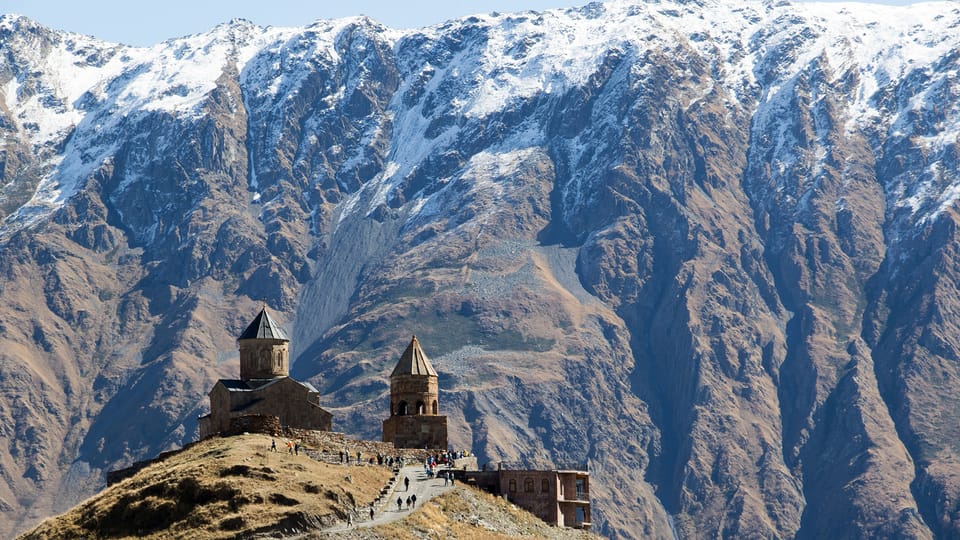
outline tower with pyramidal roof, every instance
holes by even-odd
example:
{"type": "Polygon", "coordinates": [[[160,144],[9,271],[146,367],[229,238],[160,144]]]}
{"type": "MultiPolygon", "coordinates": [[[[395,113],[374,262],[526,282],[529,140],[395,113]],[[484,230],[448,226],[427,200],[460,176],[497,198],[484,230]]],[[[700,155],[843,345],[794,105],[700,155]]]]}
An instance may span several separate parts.
{"type": "Polygon", "coordinates": [[[282,427],[328,431],[332,430],[332,414],[320,407],[319,393],[311,384],[298,381],[289,376],[288,337],[281,327],[270,317],[265,306],[238,338],[240,358],[240,379],[220,379],[209,393],[210,413],[199,419],[200,439],[216,435],[247,431],[250,425],[274,416],[282,427]]]}
{"type": "Polygon", "coordinates": [[[288,361],[288,350],[289,338],[279,325],[270,317],[264,307],[238,339],[240,359],[240,380],[263,379],[269,379],[288,376],[289,372],[288,361]]]}
{"type": "Polygon", "coordinates": [[[391,442],[398,448],[414,448],[447,449],[447,417],[439,415],[439,398],[437,373],[421,347],[417,338],[413,336],[410,343],[400,358],[390,377],[390,417],[383,421],[383,431],[382,438],[384,442],[391,442]]]}

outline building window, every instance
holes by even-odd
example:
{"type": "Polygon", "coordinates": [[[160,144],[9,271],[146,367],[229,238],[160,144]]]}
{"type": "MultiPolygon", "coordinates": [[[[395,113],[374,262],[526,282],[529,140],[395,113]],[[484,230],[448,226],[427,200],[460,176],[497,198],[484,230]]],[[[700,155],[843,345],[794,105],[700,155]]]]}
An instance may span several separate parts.
{"type": "Polygon", "coordinates": [[[524,481],[525,488],[525,492],[532,493],[534,492],[534,480],[531,478],[525,478],[525,483],[524,481]]]}
{"type": "Polygon", "coordinates": [[[424,402],[420,401],[417,404],[417,415],[421,415],[425,414],[425,407],[424,402]]]}
{"type": "Polygon", "coordinates": [[[432,414],[434,415],[438,415],[438,404],[437,400],[434,400],[432,406],[432,414]]]}
{"type": "Polygon", "coordinates": [[[517,490],[517,484],[515,479],[511,479],[509,482],[509,491],[514,494],[517,490]]]}
{"type": "Polygon", "coordinates": [[[549,479],[545,478],[543,478],[541,484],[541,490],[543,493],[547,493],[550,491],[549,484],[549,479]]]}
{"type": "Polygon", "coordinates": [[[403,416],[408,414],[408,404],[404,401],[400,401],[397,407],[397,415],[403,416]]]}
{"type": "Polygon", "coordinates": [[[577,500],[582,500],[586,498],[584,496],[586,491],[585,481],[581,478],[576,479],[576,490],[577,500]]]}

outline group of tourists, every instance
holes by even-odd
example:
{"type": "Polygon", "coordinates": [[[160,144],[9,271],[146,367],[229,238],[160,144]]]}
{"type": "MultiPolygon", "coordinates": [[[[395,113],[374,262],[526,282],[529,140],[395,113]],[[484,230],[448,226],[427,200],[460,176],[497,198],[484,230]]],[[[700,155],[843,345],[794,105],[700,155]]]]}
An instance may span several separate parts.
{"type": "MultiPolygon", "coordinates": [[[[342,449],[339,452],[339,461],[342,465],[343,463],[350,464],[351,462],[351,453],[342,449]]],[[[357,450],[356,455],[356,463],[360,465],[363,451],[357,450]]]]}
{"type": "Polygon", "coordinates": [[[396,465],[398,467],[402,467],[404,464],[404,458],[401,456],[384,456],[382,453],[378,452],[377,457],[377,465],[386,465],[392,468],[396,465]]]}
{"type": "MultiPolygon", "coordinates": [[[[299,440],[291,440],[287,439],[286,442],[286,446],[289,454],[299,455],[299,451],[301,447],[299,440]]],[[[277,452],[277,445],[275,439],[271,439],[271,443],[270,452],[277,452]]]]}
{"type": "Polygon", "coordinates": [[[454,460],[470,456],[468,451],[461,450],[457,451],[450,450],[428,457],[425,463],[429,467],[430,462],[435,464],[452,466],[454,461],[454,460]]]}
{"type": "Polygon", "coordinates": [[[452,471],[448,470],[440,473],[444,480],[444,486],[450,486],[454,485],[454,475],[452,471]]]}
{"type": "Polygon", "coordinates": [[[436,477],[437,473],[437,468],[442,465],[449,467],[453,467],[454,460],[469,456],[469,453],[465,451],[455,451],[450,450],[433,456],[428,456],[424,461],[425,472],[428,477],[436,477]]]}
{"type": "MultiPolygon", "coordinates": [[[[403,460],[402,456],[386,456],[382,453],[378,452],[375,458],[371,457],[367,459],[367,463],[371,465],[375,463],[382,466],[385,465],[391,467],[398,466],[403,467],[403,460]]],[[[359,464],[363,463],[363,454],[361,450],[356,451],[355,456],[345,450],[342,449],[338,452],[340,464],[350,464],[351,460],[355,458],[355,464],[359,464]]]]}
{"type": "MultiPolygon", "coordinates": [[[[406,506],[408,510],[415,507],[417,498],[416,494],[412,494],[406,498],[406,506]]],[[[398,496],[397,502],[398,510],[399,511],[403,510],[403,505],[404,501],[402,496],[398,496]]]]}

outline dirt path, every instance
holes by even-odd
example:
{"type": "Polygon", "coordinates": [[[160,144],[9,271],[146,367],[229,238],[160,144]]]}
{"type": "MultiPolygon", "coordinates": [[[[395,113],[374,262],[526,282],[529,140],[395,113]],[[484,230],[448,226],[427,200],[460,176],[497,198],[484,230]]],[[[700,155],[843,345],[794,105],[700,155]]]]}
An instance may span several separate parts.
{"type": "Polygon", "coordinates": [[[355,528],[369,527],[389,523],[403,518],[430,499],[451,489],[452,485],[444,486],[444,478],[428,478],[422,465],[405,466],[401,470],[395,488],[388,496],[386,505],[377,510],[372,521],[369,518],[369,509],[361,510],[361,520],[351,525],[346,524],[325,530],[324,532],[346,531],[355,528]],[[406,498],[416,494],[416,507],[411,509],[407,507],[406,498]],[[404,477],[410,479],[409,490],[405,490],[404,477]],[[398,498],[402,499],[404,505],[399,510],[396,502],[398,498]]]}

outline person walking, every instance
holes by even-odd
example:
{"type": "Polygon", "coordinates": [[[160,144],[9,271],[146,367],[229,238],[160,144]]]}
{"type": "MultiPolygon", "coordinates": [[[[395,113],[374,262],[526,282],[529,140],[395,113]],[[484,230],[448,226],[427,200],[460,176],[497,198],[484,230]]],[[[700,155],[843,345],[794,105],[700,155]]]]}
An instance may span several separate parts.
{"type": "Polygon", "coordinates": [[[409,490],[409,484],[410,482],[408,477],[404,477],[405,492],[409,490]]]}
{"type": "Polygon", "coordinates": [[[398,511],[402,511],[402,507],[403,501],[401,496],[398,496],[397,503],[398,507],[398,511]]]}
{"type": "Polygon", "coordinates": [[[415,508],[417,499],[415,493],[411,495],[410,498],[412,502],[412,507],[415,508]]]}
{"type": "Polygon", "coordinates": [[[411,507],[411,498],[409,495],[406,500],[407,509],[409,510],[411,507]]]}
{"type": "Polygon", "coordinates": [[[372,505],[369,510],[370,520],[372,521],[374,520],[375,512],[374,508],[372,505]]]}
{"type": "Polygon", "coordinates": [[[271,446],[270,451],[274,452],[278,451],[277,450],[275,439],[272,439],[271,442],[271,446]]]}

